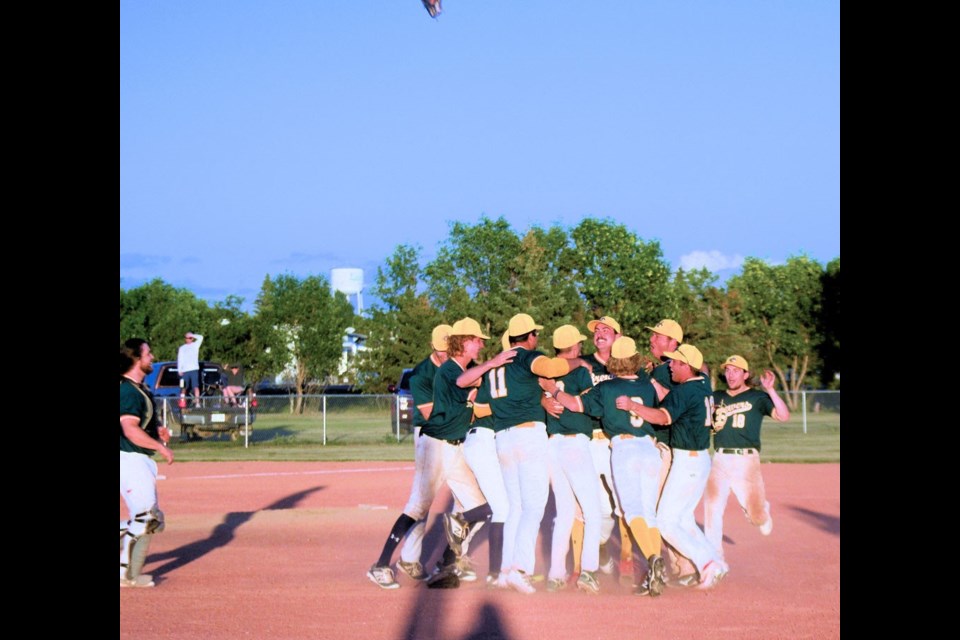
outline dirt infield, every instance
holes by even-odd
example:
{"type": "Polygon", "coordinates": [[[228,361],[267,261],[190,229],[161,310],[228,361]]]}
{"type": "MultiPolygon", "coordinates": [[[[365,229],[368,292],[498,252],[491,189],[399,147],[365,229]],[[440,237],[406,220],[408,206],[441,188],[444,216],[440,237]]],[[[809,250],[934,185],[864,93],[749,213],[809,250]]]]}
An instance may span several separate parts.
{"type": "MultiPolygon", "coordinates": [[[[764,537],[744,519],[732,498],[725,517],[726,556],[732,571],[715,591],[672,589],[657,599],[635,597],[612,576],[601,576],[602,592],[597,598],[569,589],[556,595],[543,592],[530,596],[484,589],[487,557],[486,536],[481,532],[472,552],[482,581],[453,590],[428,590],[400,576],[402,589],[383,592],[364,576],[406,500],[413,471],[413,463],[183,463],[160,467],[159,502],[167,517],[167,530],[154,538],[145,570],[156,577],[156,589],[120,589],[120,637],[135,640],[301,639],[476,640],[489,637],[516,640],[618,638],[840,638],[840,465],[764,465],[763,471],[775,524],[771,537],[764,537]]],[[[450,502],[448,495],[435,503],[425,547],[440,556],[443,534],[433,516],[450,502]]],[[[542,530],[537,569],[545,573],[548,558],[550,505],[542,530]]],[[[120,517],[127,517],[121,500],[120,517]]]]}

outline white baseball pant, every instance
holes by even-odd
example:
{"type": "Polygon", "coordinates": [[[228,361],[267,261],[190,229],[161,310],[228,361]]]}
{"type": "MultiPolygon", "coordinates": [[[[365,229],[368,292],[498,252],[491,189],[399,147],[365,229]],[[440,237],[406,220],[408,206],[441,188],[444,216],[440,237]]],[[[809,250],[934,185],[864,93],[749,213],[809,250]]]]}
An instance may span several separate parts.
{"type": "Polygon", "coordinates": [[[584,521],[584,535],[581,568],[587,571],[596,571],[599,566],[599,554],[601,510],[596,489],[597,477],[593,467],[588,436],[581,434],[571,435],[553,435],[549,437],[548,444],[550,481],[554,495],[556,509],[551,548],[550,578],[563,579],[567,577],[566,562],[577,503],[579,503],[584,521]]]}

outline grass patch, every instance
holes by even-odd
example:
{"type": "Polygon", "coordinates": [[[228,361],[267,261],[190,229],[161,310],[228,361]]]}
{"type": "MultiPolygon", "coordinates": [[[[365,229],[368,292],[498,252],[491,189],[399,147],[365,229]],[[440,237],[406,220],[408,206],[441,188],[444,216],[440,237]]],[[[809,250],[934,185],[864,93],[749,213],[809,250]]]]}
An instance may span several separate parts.
{"type": "MultiPolygon", "coordinates": [[[[243,439],[233,443],[226,434],[185,443],[174,440],[173,445],[177,461],[244,461],[259,460],[282,461],[414,461],[413,436],[403,433],[400,442],[392,431],[389,411],[361,407],[327,411],[326,425],[319,414],[291,415],[288,411],[260,414],[253,426],[249,447],[245,449],[243,439]]],[[[763,448],[761,456],[763,462],[795,462],[804,463],[840,461],[840,413],[824,412],[807,415],[807,434],[803,433],[802,418],[797,414],[784,424],[765,419],[762,435],[763,448]]]]}

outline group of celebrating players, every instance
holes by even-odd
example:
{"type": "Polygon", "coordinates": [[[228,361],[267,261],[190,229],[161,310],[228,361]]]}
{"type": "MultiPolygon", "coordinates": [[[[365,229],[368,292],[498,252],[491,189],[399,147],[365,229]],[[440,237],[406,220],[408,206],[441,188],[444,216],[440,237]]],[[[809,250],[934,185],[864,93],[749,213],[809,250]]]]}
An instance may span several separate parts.
{"type": "Polygon", "coordinates": [[[649,328],[650,355],[642,354],[613,317],[603,317],[587,323],[596,352],[583,356],[580,349],[588,338],[571,324],[553,331],[554,358],[538,351],[541,327],[526,313],[511,317],[499,354],[479,365],[475,362],[489,337],[472,317],[433,328],[430,355],[415,367],[410,381],[414,404],[415,473],[409,501],[391,529],[380,556],[366,574],[381,589],[399,589],[392,563],[393,554],[403,541],[397,568],[414,581],[425,581],[430,588],[453,588],[478,579],[467,551],[480,528],[488,529],[489,567],[487,587],[536,593],[536,543],[551,487],[556,509],[546,590],[553,593],[572,585],[592,595],[601,592],[597,573],[613,574],[616,564],[606,547],[615,526],[620,525],[620,580],[641,596],[660,596],[668,585],[712,589],[729,573],[722,546],[722,517],[731,490],[750,521],[768,536],[773,524],[760,470],[760,430],[764,416],[787,421],[790,412],[775,390],[774,374],[764,371],[759,390],[748,385],[751,370],[745,358],[734,354],[722,364],[728,390],[713,392],[700,350],[684,342],[682,327],[668,318],[649,328]],[[425,525],[431,504],[445,481],[454,499],[453,511],[442,516],[447,546],[435,570],[427,573],[421,561],[425,525]],[[697,524],[693,512],[704,497],[704,531],[697,524]],[[711,433],[715,452],[712,461],[709,453],[711,433]],[[633,561],[635,547],[644,562],[633,561]],[[572,574],[567,568],[572,546],[572,574]]]}

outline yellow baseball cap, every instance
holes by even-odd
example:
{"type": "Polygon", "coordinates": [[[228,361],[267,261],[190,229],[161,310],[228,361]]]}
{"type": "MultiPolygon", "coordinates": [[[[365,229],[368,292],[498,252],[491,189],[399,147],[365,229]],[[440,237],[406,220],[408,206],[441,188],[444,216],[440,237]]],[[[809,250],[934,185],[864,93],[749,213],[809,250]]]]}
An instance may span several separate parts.
{"type": "Polygon", "coordinates": [[[645,327],[648,329],[656,333],[662,334],[674,339],[680,344],[683,340],[683,331],[679,323],[671,319],[664,319],[652,327],[645,327]]]}
{"type": "Polygon", "coordinates": [[[611,348],[611,356],[615,358],[629,358],[637,354],[636,343],[632,338],[626,337],[619,337],[614,342],[611,348]]]}
{"type": "Polygon", "coordinates": [[[666,352],[663,354],[665,357],[683,362],[689,365],[696,371],[700,370],[704,361],[702,354],[697,348],[689,344],[683,344],[678,347],[676,351],[666,352]]]}
{"type": "Polygon", "coordinates": [[[447,340],[452,328],[450,325],[445,324],[441,324],[432,329],[431,345],[434,350],[439,352],[443,352],[447,351],[447,340]]]}
{"type": "Polygon", "coordinates": [[[552,339],[554,348],[559,349],[569,348],[578,343],[586,340],[587,336],[581,334],[575,326],[567,324],[559,327],[554,331],[552,339]]]}
{"type": "Polygon", "coordinates": [[[505,331],[502,336],[501,341],[502,346],[504,351],[511,349],[509,338],[509,331],[505,331]]]}
{"type": "Polygon", "coordinates": [[[450,331],[450,335],[465,336],[479,337],[483,339],[489,339],[489,336],[483,334],[480,327],[479,323],[475,320],[469,317],[466,317],[455,322],[450,331]]]}
{"type": "Polygon", "coordinates": [[[604,316],[598,319],[588,322],[587,327],[590,332],[595,332],[597,324],[603,324],[613,329],[616,333],[621,334],[621,326],[613,317],[604,316]]]}
{"type": "Polygon", "coordinates": [[[732,355],[721,365],[720,369],[723,370],[728,366],[734,366],[739,368],[746,372],[749,372],[749,365],[747,361],[741,356],[737,355],[732,355]]]}
{"type": "Polygon", "coordinates": [[[524,313],[513,315],[509,322],[508,335],[514,337],[528,333],[535,330],[539,330],[543,329],[543,325],[537,325],[531,316],[524,313]]]}

